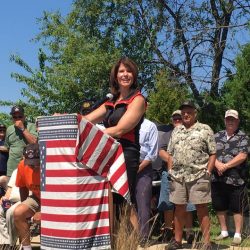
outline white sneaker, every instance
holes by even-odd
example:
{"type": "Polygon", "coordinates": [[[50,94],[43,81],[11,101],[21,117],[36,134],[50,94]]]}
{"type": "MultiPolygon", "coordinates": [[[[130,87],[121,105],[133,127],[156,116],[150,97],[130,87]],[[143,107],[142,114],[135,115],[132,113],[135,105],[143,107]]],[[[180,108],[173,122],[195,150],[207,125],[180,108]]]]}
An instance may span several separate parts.
{"type": "Polygon", "coordinates": [[[229,237],[228,235],[225,236],[221,234],[214,239],[217,241],[219,241],[225,239],[229,237]]]}
{"type": "Polygon", "coordinates": [[[242,238],[240,237],[234,237],[232,242],[231,245],[232,246],[237,246],[241,244],[242,240],[242,238]]]}

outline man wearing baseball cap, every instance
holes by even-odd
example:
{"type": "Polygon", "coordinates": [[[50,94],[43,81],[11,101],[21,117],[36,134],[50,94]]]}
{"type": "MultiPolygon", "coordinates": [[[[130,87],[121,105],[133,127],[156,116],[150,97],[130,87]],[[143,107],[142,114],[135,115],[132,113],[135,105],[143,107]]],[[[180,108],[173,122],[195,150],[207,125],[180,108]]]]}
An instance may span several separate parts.
{"type": "Polygon", "coordinates": [[[26,121],[25,112],[24,113],[24,108],[21,106],[16,105],[11,108],[11,110],[10,114],[12,117],[13,121],[13,125],[12,125],[7,128],[5,142],[5,146],[9,151],[9,158],[7,164],[7,176],[10,177],[12,173],[17,167],[18,164],[22,158],[23,154],[23,150],[26,145],[30,143],[36,143],[37,139],[37,133],[36,129],[35,124],[26,121]]]}
{"type": "Polygon", "coordinates": [[[232,245],[240,245],[242,240],[241,233],[243,222],[243,215],[249,211],[248,195],[247,188],[248,175],[249,169],[247,165],[247,160],[250,150],[249,137],[244,132],[239,129],[239,115],[237,111],[232,109],[230,109],[225,112],[225,120],[224,120],[226,129],[216,133],[215,138],[217,146],[217,157],[214,170],[212,174],[212,204],[217,214],[221,229],[221,233],[215,240],[221,240],[229,236],[226,221],[228,209],[233,213],[235,228],[235,232],[232,245]]]}
{"type": "MultiPolygon", "coordinates": [[[[174,128],[182,124],[181,110],[175,110],[171,116],[171,124],[167,132],[160,132],[159,143],[159,155],[162,160],[162,174],[160,192],[159,200],[158,205],[158,210],[164,212],[164,227],[161,228],[163,241],[167,242],[172,239],[173,235],[173,229],[172,225],[174,217],[174,204],[169,201],[169,197],[170,189],[168,178],[168,167],[167,163],[169,155],[167,152],[167,147],[172,133],[174,128]]],[[[195,211],[196,209],[194,205],[188,202],[186,210],[187,211],[186,216],[185,228],[186,230],[186,238],[187,242],[191,244],[194,238],[194,233],[193,235],[192,228],[193,220],[192,211],[195,211]]]]}
{"type": "Polygon", "coordinates": [[[186,214],[186,207],[188,202],[190,202],[196,206],[197,214],[199,220],[204,242],[203,246],[198,246],[199,249],[208,250],[212,249],[210,241],[210,223],[208,211],[208,204],[211,200],[210,176],[216,157],[216,146],[212,129],[208,125],[197,122],[197,106],[191,101],[187,99],[180,107],[183,124],[175,128],[169,142],[167,151],[169,154],[168,164],[169,174],[171,178],[170,185],[170,196],[169,200],[175,204],[175,216],[174,220],[175,230],[175,236],[166,247],[165,250],[173,250],[182,248],[182,238],[183,230],[186,214]]]}
{"type": "Polygon", "coordinates": [[[28,222],[28,219],[33,217],[35,223],[40,223],[40,215],[41,217],[40,208],[40,154],[38,142],[34,144],[28,144],[24,149],[23,153],[24,159],[20,162],[18,166],[18,170],[16,180],[16,186],[19,187],[20,192],[21,204],[16,207],[14,211],[14,220],[18,235],[19,235],[20,241],[24,250],[31,250],[30,239],[30,230],[28,222]],[[33,192],[29,195],[29,191],[33,192]]]}

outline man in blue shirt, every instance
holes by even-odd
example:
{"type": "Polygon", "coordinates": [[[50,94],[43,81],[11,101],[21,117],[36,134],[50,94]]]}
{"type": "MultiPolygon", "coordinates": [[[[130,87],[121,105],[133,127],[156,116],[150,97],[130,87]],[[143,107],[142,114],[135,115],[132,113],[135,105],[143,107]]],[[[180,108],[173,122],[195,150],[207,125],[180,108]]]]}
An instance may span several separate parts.
{"type": "Polygon", "coordinates": [[[149,234],[150,230],[150,223],[149,223],[151,211],[152,186],[152,162],[157,158],[158,152],[158,133],[156,125],[152,122],[145,118],[141,125],[140,132],[140,147],[141,145],[140,154],[140,163],[137,177],[136,190],[135,194],[136,196],[136,201],[138,216],[139,224],[139,228],[141,240],[140,244],[142,247],[145,246],[148,241],[149,234]]]}

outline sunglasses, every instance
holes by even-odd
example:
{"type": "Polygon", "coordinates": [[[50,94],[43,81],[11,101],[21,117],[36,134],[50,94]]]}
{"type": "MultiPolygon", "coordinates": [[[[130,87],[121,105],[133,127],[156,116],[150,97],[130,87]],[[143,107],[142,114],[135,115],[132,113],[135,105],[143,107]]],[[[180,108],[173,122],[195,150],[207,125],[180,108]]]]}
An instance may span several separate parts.
{"type": "Polygon", "coordinates": [[[22,119],[24,117],[22,116],[12,116],[13,119],[22,119]]]}
{"type": "Polygon", "coordinates": [[[183,119],[181,118],[173,118],[173,121],[181,121],[183,119]]]}

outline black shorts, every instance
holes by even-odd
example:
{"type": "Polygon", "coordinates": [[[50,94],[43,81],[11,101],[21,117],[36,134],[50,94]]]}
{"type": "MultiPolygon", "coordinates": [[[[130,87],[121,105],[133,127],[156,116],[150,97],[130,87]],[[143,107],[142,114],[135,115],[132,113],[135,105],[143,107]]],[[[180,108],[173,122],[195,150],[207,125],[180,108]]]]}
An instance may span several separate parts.
{"type": "Polygon", "coordinates": [[[249,208],[248,193],[246,185],[236,186],[230,185],[223,182],[212,182],[211,186],[212,204],[213,207],[215,211],[226,211],[228,210],[234,213],[239,213],[244,214],[248,212],[249,208]]]}

